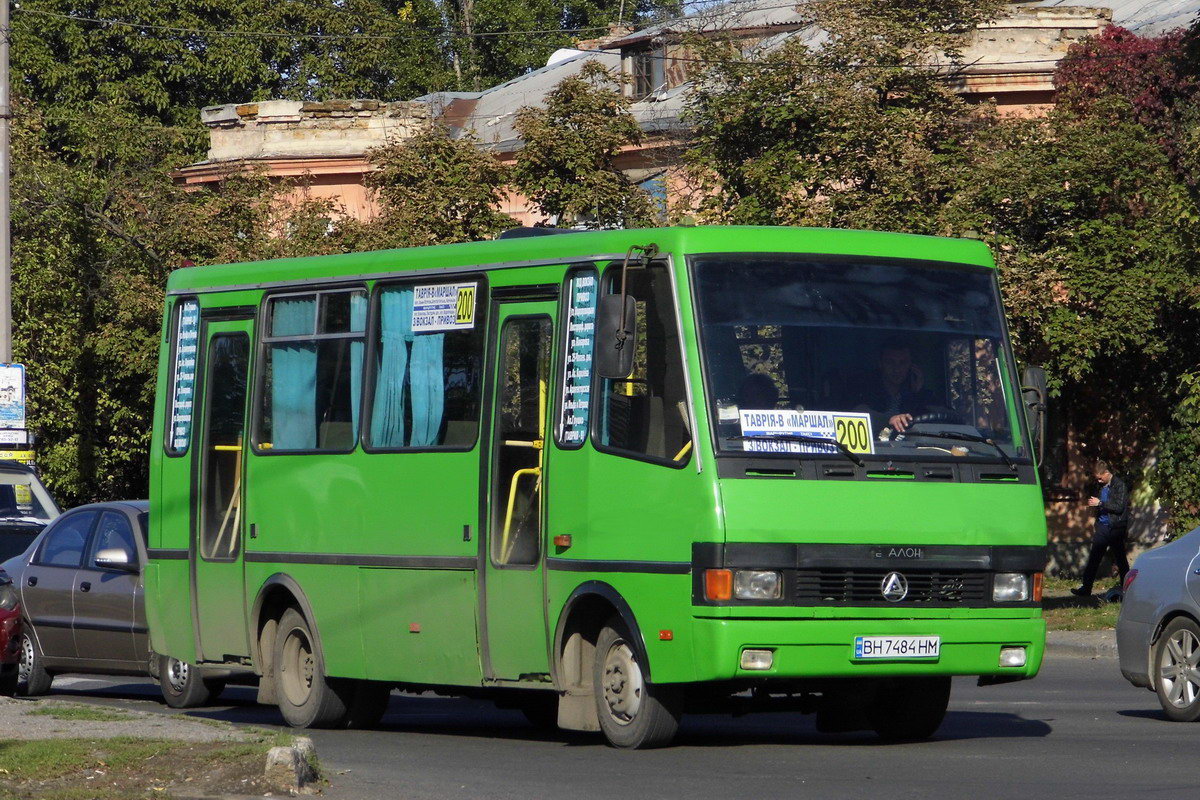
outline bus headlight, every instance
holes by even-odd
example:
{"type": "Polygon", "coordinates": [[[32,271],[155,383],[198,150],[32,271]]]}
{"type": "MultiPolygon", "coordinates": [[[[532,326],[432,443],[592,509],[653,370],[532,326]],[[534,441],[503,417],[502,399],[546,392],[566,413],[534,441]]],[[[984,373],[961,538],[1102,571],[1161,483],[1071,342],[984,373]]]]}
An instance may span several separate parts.
{"type": "Polygon", "coordinates": [[[1022,602],[1029,600],[1029,586],[1028,577],[1021,573],[996,573],[993,580],[993,602],[1022,602]]]}
{"type": "Polygon", "coordinates": [[[738,570],[734,577],[734,596],[740,600],[769,600],[781,598],[782,583],[781,573],[774,571],[748,570],[738,570]]]}

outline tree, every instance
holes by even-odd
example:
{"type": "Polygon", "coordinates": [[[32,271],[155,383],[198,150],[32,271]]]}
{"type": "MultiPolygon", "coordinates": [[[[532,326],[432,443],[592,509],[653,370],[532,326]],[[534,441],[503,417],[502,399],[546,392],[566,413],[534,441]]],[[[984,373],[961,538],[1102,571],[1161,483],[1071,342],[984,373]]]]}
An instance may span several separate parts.
{"type": "Polygon", "coordinates": [[[584,224],[590,227],[634,227],[652,224],[656,213],[647,193],[632,183],[616,165],[617,157],[625,148],[641,144],[641,129],[629,109],[630,100],[620,92],[620,82],[601,64],[590,60],[576,76],[567,77],[546,96],[544,108],[525,107],[517,113],[516,128],[525,143],[515,162],[514,183],[543,213],[556,219],[560,225],[584,224]]]}
{"type": "Polygon", "coordinates": [[[503,199],[507,171],[492,155],[480,149],[474,137],[453,138],[445,126],[435,125],[413,137],[371,151],[368,156],[378,170],[368,174],[366,181],[380,207],[380,214],[368,223],[345,222],[346,232],[357,247],[364,249],[427,245],[488,239],[513,224],[512,218],[496,210],[503,199]]]}
{"type": "Polygon", "coordinates": [[[802,22],[827,33],[816,45],[802,35],[746,58],[730,57],[736,43],[704,39],[693,45],[712,65],[699,75],[687,109],[693,132],[685,158],[693,186],[694,211],[703,222],[845,226],[937,232],[936,211],[952,192],[968,154],[964,145],[974,130],[988,121],[987,110],[969,107],[944,80],[957,65],[964,34],[999,13],[1001,2],[908,0],[892,4],[864,0],[813,0],[798,7],[802,22]]]}

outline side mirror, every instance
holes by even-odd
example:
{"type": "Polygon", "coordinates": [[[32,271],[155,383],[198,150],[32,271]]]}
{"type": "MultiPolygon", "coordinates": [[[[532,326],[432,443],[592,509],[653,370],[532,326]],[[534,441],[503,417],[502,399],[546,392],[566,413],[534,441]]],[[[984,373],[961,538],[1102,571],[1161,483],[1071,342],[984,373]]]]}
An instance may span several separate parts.
{"type": "Polygon", "coordinates": [[[627,378],[633,371],[636,342],[636,307],[634,299],[629,295],[612,294],[601,297],[598,304],[595,331],[595,368],[601,377],[613,379],[627,378]]]}
{"type": "Polygon", "coordinates": [[[1038,367],[1027,366],[1022,370],[1021,392],[1030,431],[1033,438],[1033,446],[1036,462],[1039,466],[1044,464],[1047,408],[1047,382],[1045,370],[1038,367]]]}
{"type": "Polygon", "coordinates": [[[94,562],[97,567],[133,573],[140,572],[137,564],[130,561],[129,554],[122,548],[109,548],[101,550],[96,554],[94,562]]]}

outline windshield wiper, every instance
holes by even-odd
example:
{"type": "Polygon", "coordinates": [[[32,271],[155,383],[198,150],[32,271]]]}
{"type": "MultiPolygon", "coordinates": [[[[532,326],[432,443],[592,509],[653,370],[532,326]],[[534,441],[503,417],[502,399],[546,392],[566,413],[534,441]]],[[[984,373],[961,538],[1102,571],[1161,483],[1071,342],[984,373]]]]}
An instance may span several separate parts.
{"type": "Polygon", "coordinates": [[[808,436],[795,434],[769,435],[755,436],[739,435],[728,437],[722,437],[733,441],[743,441],[747,440],[760,441],[779,441],[812,444],[831,445],[835,447],[844,455],[858,466],[862,467],[866,464],[852,451],[845,445],[833,439],[821,437],[808,436]]]}
{"type": "Polygon", "coordinates": [[[980,435],[950,431],[942,431],[935,433],[921,432],[913,433],[914,436],[923,436],[953,440],[982,443],[992,446],[1009,469],[1014,473],[1018,472],[1018,468],[1001,446],[991,438],[980,435]]]}

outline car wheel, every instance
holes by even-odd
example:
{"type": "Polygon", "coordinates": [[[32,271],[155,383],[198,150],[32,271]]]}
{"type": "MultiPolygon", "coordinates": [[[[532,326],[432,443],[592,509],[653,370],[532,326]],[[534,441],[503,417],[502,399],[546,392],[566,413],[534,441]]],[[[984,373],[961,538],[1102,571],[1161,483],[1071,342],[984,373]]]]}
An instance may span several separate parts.
{"type": "Polygon", "coordinates": [[[951,689],[951,679],[947,676],[903,678],[882,682],[868,710],[868,716],[872,727],[881,738],[890,741],[919,740],[931,737],[944,720],[951,689]]]}
{"type": "Polygon", "coordinates": [[[602,630],[596,643],[593,687],[600,727],[609,744],[617,748],[644,749],[668,745],[677,732],[682,705],[682,694],[678,686],[652,684],[648,681],[632,645],[632,639],[619,618],[613,617],[602,630]]]}
{"type": "Polygon", "coordinates": [[[9,697],[16,695],[18,681],[18,665],[14,664],[5,664],[0,666],[0,696],[9,697]]]}
{"type": "Polygon", "coordinates": [[[32,633],[27,629],[21,636],[16,691],[16,695],[29,697],[42,695],[48,692],[51,686],[53,677],[44,667],[42,653],[32,633]]]}
{"type": "Polygon", "coordinates": [[[1200,626],[1188,617],[1177,617],[1168,624],[1154,646],[1153,663],[1157,671],[1156,680],[1156,692],[1165,714],[1173,721],[1190,722],[1200,717],[1200,626]]]}
{"type": "Polygon", "coordinates": [[[191,708],[201,706],[209,702],[213,696],[210,687],[202,678],[199,669],[190,663],[165,655],[159,655],[159,679],[161,691],[166,704],[173,708],[191,708]]]}
{"type": "Polygon", "coordinates": [[[324,673],[323,659],[307,621],[301,613],[294,608],[289,608],[280,619],[274,642],[274,663],[276,670],[277,704],[286,722],[293,727],[306,728],[321,728],[342,727],[349,721],[354,691],[354,682],[327,678],[324,673]]]}

